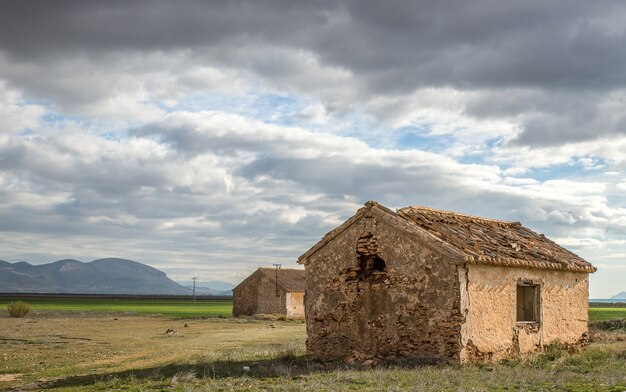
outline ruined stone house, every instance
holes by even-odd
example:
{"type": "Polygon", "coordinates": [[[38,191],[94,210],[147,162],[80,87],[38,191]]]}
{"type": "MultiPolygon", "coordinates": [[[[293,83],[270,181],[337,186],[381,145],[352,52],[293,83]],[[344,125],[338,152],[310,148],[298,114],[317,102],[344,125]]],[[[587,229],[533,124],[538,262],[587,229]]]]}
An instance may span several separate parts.
{"type": "Polygon", "coordinates": [[[576,346],[586,344],[588,329],[588,275],[596,270],[591,264],[545,237],[515,222],[508,222],[419,207],[408,207],[393,211],[375,202],[369,202],[352,217],[335,229],[298,259],[305,266],[307,286],[305,305],[307,325],[307,354],[314,358],[332,360],[339,359],[373,361],[403,357],[429,358],[464,362],[476,359],[496,360],[511,355],[527,353],[555,342],[576,346]]]}
{"type": "Polygon", "coordinates": [[[233,289],[233,316],[261,314],[283,314],[293,318],[304,317],[304,297],[305,287],[304,270],[300,269],[266,268],[259,268],[233,289]]]}

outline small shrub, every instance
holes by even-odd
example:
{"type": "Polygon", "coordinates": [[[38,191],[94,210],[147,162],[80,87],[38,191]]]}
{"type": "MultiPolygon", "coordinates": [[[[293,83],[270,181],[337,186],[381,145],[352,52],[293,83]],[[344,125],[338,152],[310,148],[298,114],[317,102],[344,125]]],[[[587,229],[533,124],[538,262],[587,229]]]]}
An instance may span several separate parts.
{"type": "Polygon", "coordinates": [[[14,301],[16,302],[11,302],[7,304],[7,308],[8,312],[11,317],[18,317],[16,318],[22,317],[29,313],[31,309],[29,304],[21,301],[14,301]]]}

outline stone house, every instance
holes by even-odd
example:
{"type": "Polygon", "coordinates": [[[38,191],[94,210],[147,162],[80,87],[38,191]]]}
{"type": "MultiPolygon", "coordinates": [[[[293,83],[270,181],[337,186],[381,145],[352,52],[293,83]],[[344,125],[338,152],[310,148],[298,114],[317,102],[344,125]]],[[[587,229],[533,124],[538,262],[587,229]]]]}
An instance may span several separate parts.
{"type": "Polygon", "coordinates": [[[304,270],[300,269],[266,268],[259,268],[233,289],[233,316],[261,314],[283,314],[293,318],[304,317],[304,299],[305,285],[304,270]]]}
{"type": "Polygon", "coordinates": [[[307,327],[307,355],[317,359],[373,361],[403,357],[424,358],[462,362],[478,359],[495,360],[508,356],[527,353],[557,342],[574,347],[584,345],[588,335],[588,276],[597,269],[580,257],[516,222],[508,222],[419,207],[408,207],[393,211],[375,202],[368,202],[351,218],[324,236],[322,240],[298,259],[305,267],[307,290],[305,300],[307,327]]]}

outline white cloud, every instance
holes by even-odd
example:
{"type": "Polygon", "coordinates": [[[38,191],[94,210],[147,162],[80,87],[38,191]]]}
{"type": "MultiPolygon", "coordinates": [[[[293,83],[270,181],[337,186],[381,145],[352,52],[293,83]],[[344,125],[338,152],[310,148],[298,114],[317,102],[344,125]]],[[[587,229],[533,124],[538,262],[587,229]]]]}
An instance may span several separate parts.
{"type": "Polygon", "coordinates": [[[43,106],[26,102],[18,91],[8,88],[4,82],[0,79],[0,134],[5,133],[14,133],[38,127],[40,124],[41,118],[46,112],[46,108],[43,106]]]}
{"type": "Polygon", "coordinates": [[[310,105],[300,112],[299,117],[300,117],[313,124],[325,124],[328,120],[328,116],[325,108],[322,104],[318,104],[310,105]]]}

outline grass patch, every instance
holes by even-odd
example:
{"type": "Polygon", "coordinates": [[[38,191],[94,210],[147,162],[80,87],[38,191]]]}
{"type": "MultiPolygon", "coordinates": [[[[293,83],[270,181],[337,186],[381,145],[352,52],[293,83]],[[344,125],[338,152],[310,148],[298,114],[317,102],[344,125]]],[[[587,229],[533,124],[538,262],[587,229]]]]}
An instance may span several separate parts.
{"type": "Polygon", "coordinates": [[[626,308],[612,307],[606,307],[602,308],[598,307],[589,307],[589,313],[590,321],[605,320],[624,318],[626,318],[626,308]]]}
{"type": "MultiPolygon", "coordinates": [[[[52,299],[27,299],[33,310],[48,311],[106,312],[146,314],[160,315],[175,318],[217,317],[216,316],[230,317],[232,313],[232,300],[226,299],[187,301],[144,300],[130,299],[93,299],[89,298],[81,299],[70,298],[52,299]]],[[[4,307],[13,300],[0,300],[0,306],[4,307]]]]}
{"type": "Polygon", "coordinates": [[[60,387],[67,391],[116,389],[123,390],[223,391],[302,391],[306,390],[323,391],[439,391],[594,391],[621,392],[626,388],[625,363],[616,354],[617,350],[601,350],[591,349],[588,354],[566,354],[547,362],[524,361],[514,365],[495,364],[491,366],[474,365],[386,366],[370,369],[358,369],[339,364],[322,365],[307,361],[304,357],[288,358],[278,357],[257,362],[237,361],[203,362],[195,364],[146,369],[132,373],[119,373],[92,383],[75,379],[74,383],[50,385],[60,387]],[[250,371],[242,370],[246,364],[250,365],[250,371]]]}

